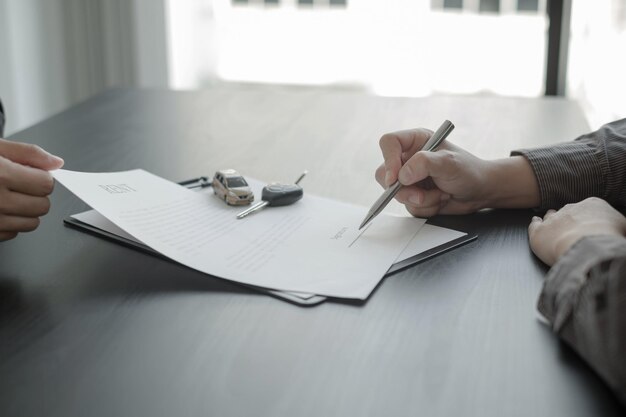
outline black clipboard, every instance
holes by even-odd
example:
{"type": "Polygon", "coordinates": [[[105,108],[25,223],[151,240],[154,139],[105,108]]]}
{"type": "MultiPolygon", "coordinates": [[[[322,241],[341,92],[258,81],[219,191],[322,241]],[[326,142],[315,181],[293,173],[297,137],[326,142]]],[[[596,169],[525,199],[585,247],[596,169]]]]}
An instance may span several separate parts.
{"type": "Polygon", "coordinates": [[[463,236],[427,250],[397,263],[393,264],[383,277],[387,277],[410,267],[439,255],[457,248],[477,239],[477,234],[467,234],[463,236]]]}
{"type": "MultiPolygon", "coordinates": [[[[95,235],[153,256],[173,262],[176,262],[149,247],[141,243],[96,227],[67,215],[63,221],[66,226],[95,235]]],[[[459,247],[476,239],[478,235],[472,234],[467,234],[458,238],[415,255],[392,265],[383,277],[387,277],[438,255],[459,247]]],[[[233,281],[229,282],[260,292],[264,293],[300,306],[314,306],[326,301],[329,297],[318,295],[314,295],[310,297],[304,298],[291,293],[241,283],[233,281]]],[[[200,178],[180,182],[178,183],[191,189],[201,189],[212,186],[208,177],[198,177],[200,178]]]]}

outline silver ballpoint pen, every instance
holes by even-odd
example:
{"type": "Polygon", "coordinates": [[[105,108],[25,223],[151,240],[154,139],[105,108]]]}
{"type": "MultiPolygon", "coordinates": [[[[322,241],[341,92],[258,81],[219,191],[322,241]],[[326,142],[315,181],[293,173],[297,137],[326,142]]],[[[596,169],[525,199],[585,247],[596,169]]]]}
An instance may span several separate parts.
{"type": "MultiPolygon", "coordinates": [[[[376,201],[368,212],[359,229],[360,230],[378,215],[388,204],[395,196],[402,186],[397,180],[396,182],[387,188],[376,201]]],[[[455,127],[449,120],[445,120],[429,139],[422,148],[422,150],[429,151],[435,151],[455,127]]]]}

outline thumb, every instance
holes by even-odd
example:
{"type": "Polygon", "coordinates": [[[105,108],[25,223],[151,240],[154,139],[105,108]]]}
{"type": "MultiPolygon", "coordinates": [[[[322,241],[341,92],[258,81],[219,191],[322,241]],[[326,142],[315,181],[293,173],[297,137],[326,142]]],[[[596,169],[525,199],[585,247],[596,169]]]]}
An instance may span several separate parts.
{"type": "Polygon", "coordinates": [[[0,155],[16,163],[44,170],[51,170],[61,168],[65,162],[60,158],[47,152],[37,145],[15,142],[0,139],[0,155]]]}
{"type": "Polygon", "coordinates": [[[449,151],[442,150],[437,152],[423,151],[417,152],[408,160],[400,170],[398,176],[400,183],[404,185],[410,185],[418,182],[428,177],[436,178],[447,174],[451,174],[453,167],[449,165],[451,160],[448,156],[449,151]]]}

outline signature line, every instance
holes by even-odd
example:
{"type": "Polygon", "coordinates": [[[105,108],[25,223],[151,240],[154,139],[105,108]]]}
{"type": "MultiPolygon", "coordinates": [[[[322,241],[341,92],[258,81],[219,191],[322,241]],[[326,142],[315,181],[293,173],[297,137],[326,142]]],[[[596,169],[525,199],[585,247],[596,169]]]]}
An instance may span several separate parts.
{"type": "Polygon", "coordinates": [[[366,227],[366,228],[361,231],[357,236],[348,246],[348,248],[352,247],[352,246],[363,234],[372,224],[372,222],[370,222],[366,227]]]}

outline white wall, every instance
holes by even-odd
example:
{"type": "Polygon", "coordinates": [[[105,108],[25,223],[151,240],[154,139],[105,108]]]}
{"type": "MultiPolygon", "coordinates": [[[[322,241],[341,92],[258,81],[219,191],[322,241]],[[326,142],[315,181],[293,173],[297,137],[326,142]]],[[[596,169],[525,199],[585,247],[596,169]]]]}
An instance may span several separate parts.
{"type": "Polygon", "coordinates": [[[626,72],[626,0],[610,0],[602,2],[573,2],[567,84],[567,95],[577,100],[583,108],[593,129],[613,120],[626,117],[626,84],[624,80],[626,72]]]}
{"type": "Polygon", "coordinates": [[[63,109],[68,103],[67,79],[64,75],[67,69],[65,61],[62,34],[61,0],[52,0],[44,2],[0,0],[0,52],[2,64],[0,66],[0,93],[7,115],[6,134],[40,119],[43,115],[63,109]],[[52,32],[59,36],[51,36],[52,32]]]}
{"type": "Polygon", "coordinates": [[[22,129],[109,87],[123,85],[166,87],[168,82],[165,6],[163,0],[0,0],[0,93],[7,115],[6,135],[22,129]]]}

